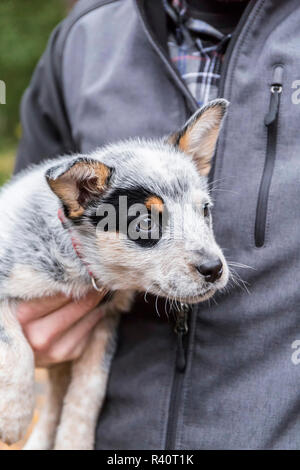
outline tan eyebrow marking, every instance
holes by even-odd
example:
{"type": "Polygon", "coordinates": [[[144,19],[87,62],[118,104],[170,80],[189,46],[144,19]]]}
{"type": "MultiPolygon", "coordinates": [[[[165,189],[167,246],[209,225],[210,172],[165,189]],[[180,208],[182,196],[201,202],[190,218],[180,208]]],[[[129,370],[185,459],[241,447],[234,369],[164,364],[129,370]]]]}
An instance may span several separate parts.
{"type": "Polygon", "coordinates": [[[156,206],[154,207],[158,212],[162,213],[164,209],[164,204],[161,198],[157,196],[153,195],[148,197],[145,202],[145,205],[148,210],[151,210],[151,206],[156,206]]]}

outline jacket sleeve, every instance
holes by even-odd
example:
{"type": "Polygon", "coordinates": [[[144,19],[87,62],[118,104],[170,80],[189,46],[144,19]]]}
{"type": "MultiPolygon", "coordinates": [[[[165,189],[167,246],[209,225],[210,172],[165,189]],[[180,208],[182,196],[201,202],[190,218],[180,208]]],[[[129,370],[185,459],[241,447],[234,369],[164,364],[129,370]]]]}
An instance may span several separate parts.
{"type": "Polygon", "coordinates": [[[64,153],[75,152],[75,148],[68,118],[64,104],[63,95],[61,84],[61,54],[57,47],[60,25],[54,31],[51,36],[46,50],[38,64],[34,73],[30,84],[23,97],[21,105],[21,113],[22,135],[18,150],[15,168],[15,173],[34,163],[38,163],[45,158],[50,158],[64,153]]]}

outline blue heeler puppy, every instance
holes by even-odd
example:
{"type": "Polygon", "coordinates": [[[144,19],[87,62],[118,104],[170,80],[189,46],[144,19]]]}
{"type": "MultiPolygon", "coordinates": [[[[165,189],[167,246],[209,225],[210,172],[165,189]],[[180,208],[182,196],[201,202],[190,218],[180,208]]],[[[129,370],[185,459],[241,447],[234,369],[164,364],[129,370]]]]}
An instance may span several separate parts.
{"type": "Polygon", "coordinates": [[[34,364],[33,353],[23,334],[16,318],[16,309],[18,301],[64,293],[78,299],[91,288],[109,290],[113,296],[102,306],[105,316],[95,329],[87,347],[79,360],[50,369],[49,395],[39,422],[26,448],[41,449],[93,449],[95,423],[105,395],[107,379],[119,314],[129,310],[135,292],[146,292],[184,303],[194,303],[207,299],[227,284],[229,273],[228,266],[213,234],[207,177],[218,136],[228,103],[220,98],[199,109],[178,133],[160,140],[131,140],[105,147],[87,155],[65,156],[30,168],[15,178],[1,190],[0,197],[0,439],[11,444],[23,436],[31,419],[34,406],[34,364]]]}

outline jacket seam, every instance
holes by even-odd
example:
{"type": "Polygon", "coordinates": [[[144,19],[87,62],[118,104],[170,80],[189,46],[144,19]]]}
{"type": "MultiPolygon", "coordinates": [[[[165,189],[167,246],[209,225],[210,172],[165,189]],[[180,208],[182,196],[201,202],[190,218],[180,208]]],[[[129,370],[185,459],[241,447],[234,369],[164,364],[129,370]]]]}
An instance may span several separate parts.
{"type": "Polygon", "coordinates": [[[73,143],[73,151],[78,151],[77,145],[73,137],[71,127],[70,120],[67,108],[65,104],[63,89],[63,59],[66,43],[73,27],[82,18],[89,13],[108,4],[113,3],[121,0],[101,0],[93,5],[86,8],[82,11],[79,11],[72,19],[67,17],[56,29],[58,34],[53,45],[53,50],[50,59],[53,65],[53,70],[54,76],[56,83],[56,89],[61,101],[63,102],[64,111],[66,115],[65,118],[68,124],[69,129],[71,138],[73,143]],[[55,66],[54,60],[57,56],[58,61],[55,66]],[[67,22],[70,21],[70,24],[67,22]]]}
{"type": "MultiPolygon", "coordinates": [[[[61,48],[58,52],[60,56],[59,59],[59,71],[62,72],[62,65],[63,55],[65,48],[66,43],[70,33],[72,29],[78,21],[88,14],[97,9],[114,2],[121,1],[119,0],[101,0],[94,5],[93,5],[78,13],[68,26],[67,26],[65,31],[63,26],[60,32],[62,36],[60,40],[58,37],[58,41],[61,41],[61,48]]],[[[62,77],[62,74],[60,72],[59,77],[62,77]]]]}

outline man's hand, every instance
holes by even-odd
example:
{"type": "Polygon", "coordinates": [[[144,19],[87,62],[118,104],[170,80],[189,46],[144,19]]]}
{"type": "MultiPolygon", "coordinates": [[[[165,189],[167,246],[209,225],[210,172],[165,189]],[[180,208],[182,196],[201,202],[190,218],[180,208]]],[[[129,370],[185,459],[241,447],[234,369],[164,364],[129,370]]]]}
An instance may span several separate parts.
{"type": "Polygon", "coordinates": [[[93,291],[76,302],[62,294],[55,296],[20,303],[17,312],[17,316],[25,335],[31,346],[35,354],[36,366],[45,367],[53,364],[76,359],[81,355],[88,341],[91,330],[103,316],[101,309],[97,306],[105,294],[93,291]]]}

